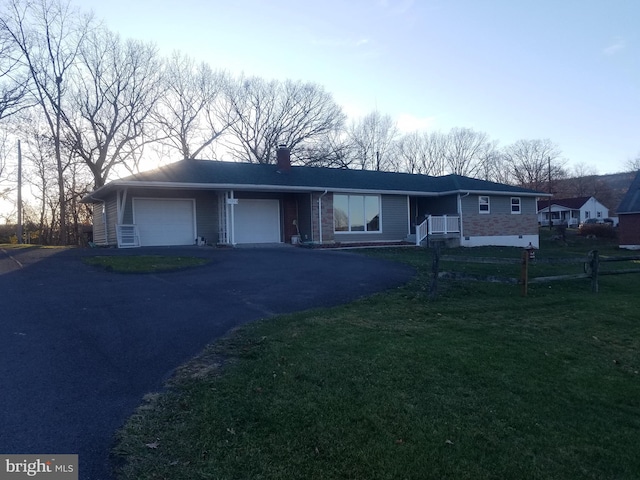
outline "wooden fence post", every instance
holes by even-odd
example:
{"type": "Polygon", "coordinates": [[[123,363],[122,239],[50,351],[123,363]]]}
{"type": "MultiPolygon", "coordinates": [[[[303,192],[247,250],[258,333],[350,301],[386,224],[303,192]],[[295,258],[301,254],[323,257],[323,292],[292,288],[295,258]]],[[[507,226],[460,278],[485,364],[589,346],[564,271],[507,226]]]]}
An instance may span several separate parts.
{"type": "Polygon", "coordinates": [[[433,247],[432,272],[432,279],[430,284],[429,293],[429,299],[435,299],[437,295],[439,269],[440,253],[441,242],[435,241],[433,247]]]}
{"type": "Polygon", "coordinates": [[[591,267],[591,288],[593,293],[598,293],[599,291],[598,279],[599,265],[599,254],[598,250],[592,250],[591,267]]]}
{"type": "Polygon", "coordinates": [[[521,295],[526,298],[528,291],[528,272],[529,254],[528,250],[523,250],[522,255],[521,281],[522,287],[522,291],[521,295]]]}

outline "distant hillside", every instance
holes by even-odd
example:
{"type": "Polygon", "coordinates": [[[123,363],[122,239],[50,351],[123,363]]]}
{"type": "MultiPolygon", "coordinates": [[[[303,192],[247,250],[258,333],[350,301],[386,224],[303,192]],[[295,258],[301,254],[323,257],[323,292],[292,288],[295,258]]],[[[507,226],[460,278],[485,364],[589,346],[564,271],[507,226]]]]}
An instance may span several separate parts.
{"type": "Polygon", "coordinates": [[[626,172],[622,173],[610,174],[565,179],[552,182],[552,192],[556,198],[565,198],[585,196],[593,196],[610,210],[609,215],[614,216],[616,210],[622,199],[636,175],[637,172],[626,172]]]}

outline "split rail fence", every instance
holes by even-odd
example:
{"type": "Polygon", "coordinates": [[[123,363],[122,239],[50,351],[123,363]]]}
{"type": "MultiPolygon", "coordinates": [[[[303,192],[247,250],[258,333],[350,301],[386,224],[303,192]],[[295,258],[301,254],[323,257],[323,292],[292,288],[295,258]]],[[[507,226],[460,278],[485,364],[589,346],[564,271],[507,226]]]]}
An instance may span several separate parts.
{"type": "Polygon", "coordinates": [[[602,264],[613,262],[627,262],[640,261],[640,256],[624,256],[604,257],[600,256],[598,250],[592,250],[586,257],[570,258],[536,259],[530,250],[524,250],[520,259],[512,258],[467,257],[461,256],[441,255],[441,247],[437,245],[433,247],[432,272],[432,277],[430,285],[429,295],[433,298],[437,295],[438,279],[461,280],[470,280],[499,283],[518,284],[522,285],[522,295],[527,296],[528,284],[536,284],[566,280],[591,279],[591,291],[597,294],[599,290],[599,277],[605,275],[635,274],[640,273],[640,268],[608,269],[602,269],[602,264]],[[460,263],[492,264],[499,265],[509,264],[520,265],[520,278],[472,274],[464,272],[446,271],[440,271],[440,265],[441,261],[460,263]],[[541,264],[583,264],[583,273],[546,276],[530,277],[530,266],[534,262],[541,264]]]}

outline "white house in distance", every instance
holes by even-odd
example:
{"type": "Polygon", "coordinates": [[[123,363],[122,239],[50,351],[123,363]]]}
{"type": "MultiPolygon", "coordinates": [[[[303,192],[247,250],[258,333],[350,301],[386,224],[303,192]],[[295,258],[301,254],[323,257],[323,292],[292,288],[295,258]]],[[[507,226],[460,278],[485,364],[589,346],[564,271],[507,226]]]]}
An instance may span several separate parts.
{"type": "Polygon", "coordinates": [[[554,224],[564,224],[570,227],[578,227],[578,225],[588,219],[593,218],[599,219],[602,221],[609,216],[609,209],[601,203],[594,196],[588,197],[579,197],[559,199],[554,198],[541,200],[537,202],[538,220],[539,225],[549,225],[549,206],[551,213],[551,219],[554,224]]]}

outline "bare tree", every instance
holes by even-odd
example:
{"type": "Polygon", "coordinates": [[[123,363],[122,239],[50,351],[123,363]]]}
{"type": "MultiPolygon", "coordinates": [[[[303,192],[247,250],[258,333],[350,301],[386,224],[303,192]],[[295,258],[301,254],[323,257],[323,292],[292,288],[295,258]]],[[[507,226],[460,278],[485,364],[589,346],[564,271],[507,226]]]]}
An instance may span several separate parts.
{"type": "Polygon", "coordinates": [[[7,130],[0,130],[0,201],[4,200],[7,201],[12,190],[14,182],[10,179],[13,177],[13,170],[10,166],[8,161],[10,148],[9,141],[9,136],[7,130]]]}
{"type": "Polygon", "coordinates": [[[353,145],[353,154],[357,156],[354,163],[364,170],[389,171],[400,169],[393,151],[394,143],[399,134],[396,124],[389,115],[382,115],[377,110],[368,114],[361,119],[352,123],[348,131],[349,136],[353,145]]]}
{"type": "Polygon", "coordinates": [[[473,177],[483,173],[482,163],[485,156],[491,149],[491,145],[487,134],[482,132],[477,132],[468,128],[453,128],[447,135],[448,138],[446,143],[445,156],[446,167],[448,172],[454,174],[473,177]]]}
{"type": "Polygon", "coordinates": [[[415,131],[404,135],[397,140],[396,149],[400,166],[400,170],[413,174],[426,174],[425,167],[426,162],[424,161],[425,155],[425,150],[426,142],[423,140],[429,135],[425,132],[422,133],[415,131]]]}
{"type": "Polygon", "coordinates": [[[31,196],[37,201],[37,205],[32,206],[32,219],[37,226],[37,234],[42,244],[49,244],[53,242],[54,232],[52,221],[58,218],[59,201],[57,200],[56,187],[57,181],[55,173],[55,167],[52,163],[55,149],[53,139],[39,131],[38,124],[35,120],[26,127],[28,140],[25,145],[24,154],[25,163],[29,165],[25,178],[30,186],[31,196]]]}
{"type": "Polygon", "coordinates": [[[636,157],[635,159],[631,159],[626,162],[624,166],[627,171],[636,171],[640,170],[640,152],[636,157]]]}
{"type": "Polygon", "coordinates": [[[446,162],[446,153],[448,148],[449,136],[441,133],[442,132],[433,132],[428,135],[425,135],[426,146],[424,160],[423,159],[425,171],[428,175],[439,176],[448,173],[446,162]]]}
{"type": "Polygon", "coordinates": [[[67,114],[64,102],[70,79],[70,74],[78,55],[79,50],[92,23],[91,17],[82,14],[76,9],[71,7],[70,2],[62,0],[7,0],[7,7],[2,25],[8,38],[19,52],[21,65],[26,69],[31,80],[29,94],[38,105],[43,113],[54,143],[60,211],[59,243],[67,243],[66,202],[64,187],[64,175],[68,164],[62,155],[62,144],[63,130],[67,114]]]}
{"type": "Polygon", "coordinates": [[[29,106],[29,103],[24,101],[27,92],[29,81],[29,77],[20,60],[20,53],[11,36],[7,25],[8,12],[5,12],[0,6],[0,119],[7,117],[29,106]]]}
{"type": "Polygon", "coordinates": [[[478,159],[479,164],[475,175],[476,178],[480,178],[484,180],[500,183],[509,183],[509,175],[507,170],[504,165],[504,157],[501,151],[498,147],[498,141],[489,141],[479,154],[478,159]]]}
{"type": "Polygon", "coordinates": [[[450,144],[452,139],[451,135],[435,131],[430,133],[426,132],[414,132],[405,135],[398,140],[396,153],[402,166],[401,169],[411,173],[419,173],[434,176],[439,176],[451,172],[449,168],[449,159],[452,154],[452,148],[450,144]]]}
{"type": "Polygon", "coordinates": [[[95,188],[103,186],[113,168],[121,164],[131,171],[136,170],[140,151],[147,140],[144,135],[161,92],[160,83],[161,63],[153,45],[133,40],[122,40],[118,35],[100,27],[91,32],[80,47],[70,100],[73,113],[64,117],[69,133],[65,139],[67,147],[83,160],[92,173],[95,188]]]}
{"type": "Polygon", "coordinates": [[[229,104],[230,79],[228,73],[221,71],[213,71],[207,63],[196,64],[192,58],[177,52],[172,55],[167,64],[164,75],[164,93],[159,102],[159,107],[155,115],[155,119],[164,135],[161,141],[172,150],[177,150],[183,159],[191,159],[200,157],[207,151],[212,159],[217,156],[211,145],[227,130],[234,120],[229,104]]]}
{"type": "Polygon", "coordinates": [[[570,177],[566,179],[564,183],[565,187],[566,196],[570,197],[591,196],[596,189],[595,186],[597,182],[597,172],[595,168],[584,163],[578,163],[572,167],[569,173],[570,177]]]}
{"type": "Polygon", "coordinates": [[[503,149],[504,162],[511,176],[518,185],[535,190],[546,191],[550,189],[549,180],[553,181],[566,177],[559,147],[548,139],[536,139],[534,140],[519,140],[503,149]]]}
{"type": "Polygon", "coordinates": [[[345,131],[334,130],[312,141],[308,141],[304,143],[296,149],[296,158],[299,163],[308,166],[329,167],[346,169],[351,168],[355,158],[353,154],[353,146],[346,136],[345,131]]]}
{"type": "Polygon", "coordinates": [[[227,140],[227,145],[232,156],[238,160],[260,163],[272,163],[276,160],[274,155],[278,144],[286,144],[292,151],[292,157],[296,160],[296,148],[339,128],[344,120],[344,114],[331,95],[317,84],[289,81],[268,81],[255,77],[240,79],[233,90],[230,101],[231,112],[234,117],[227,140]]]}

